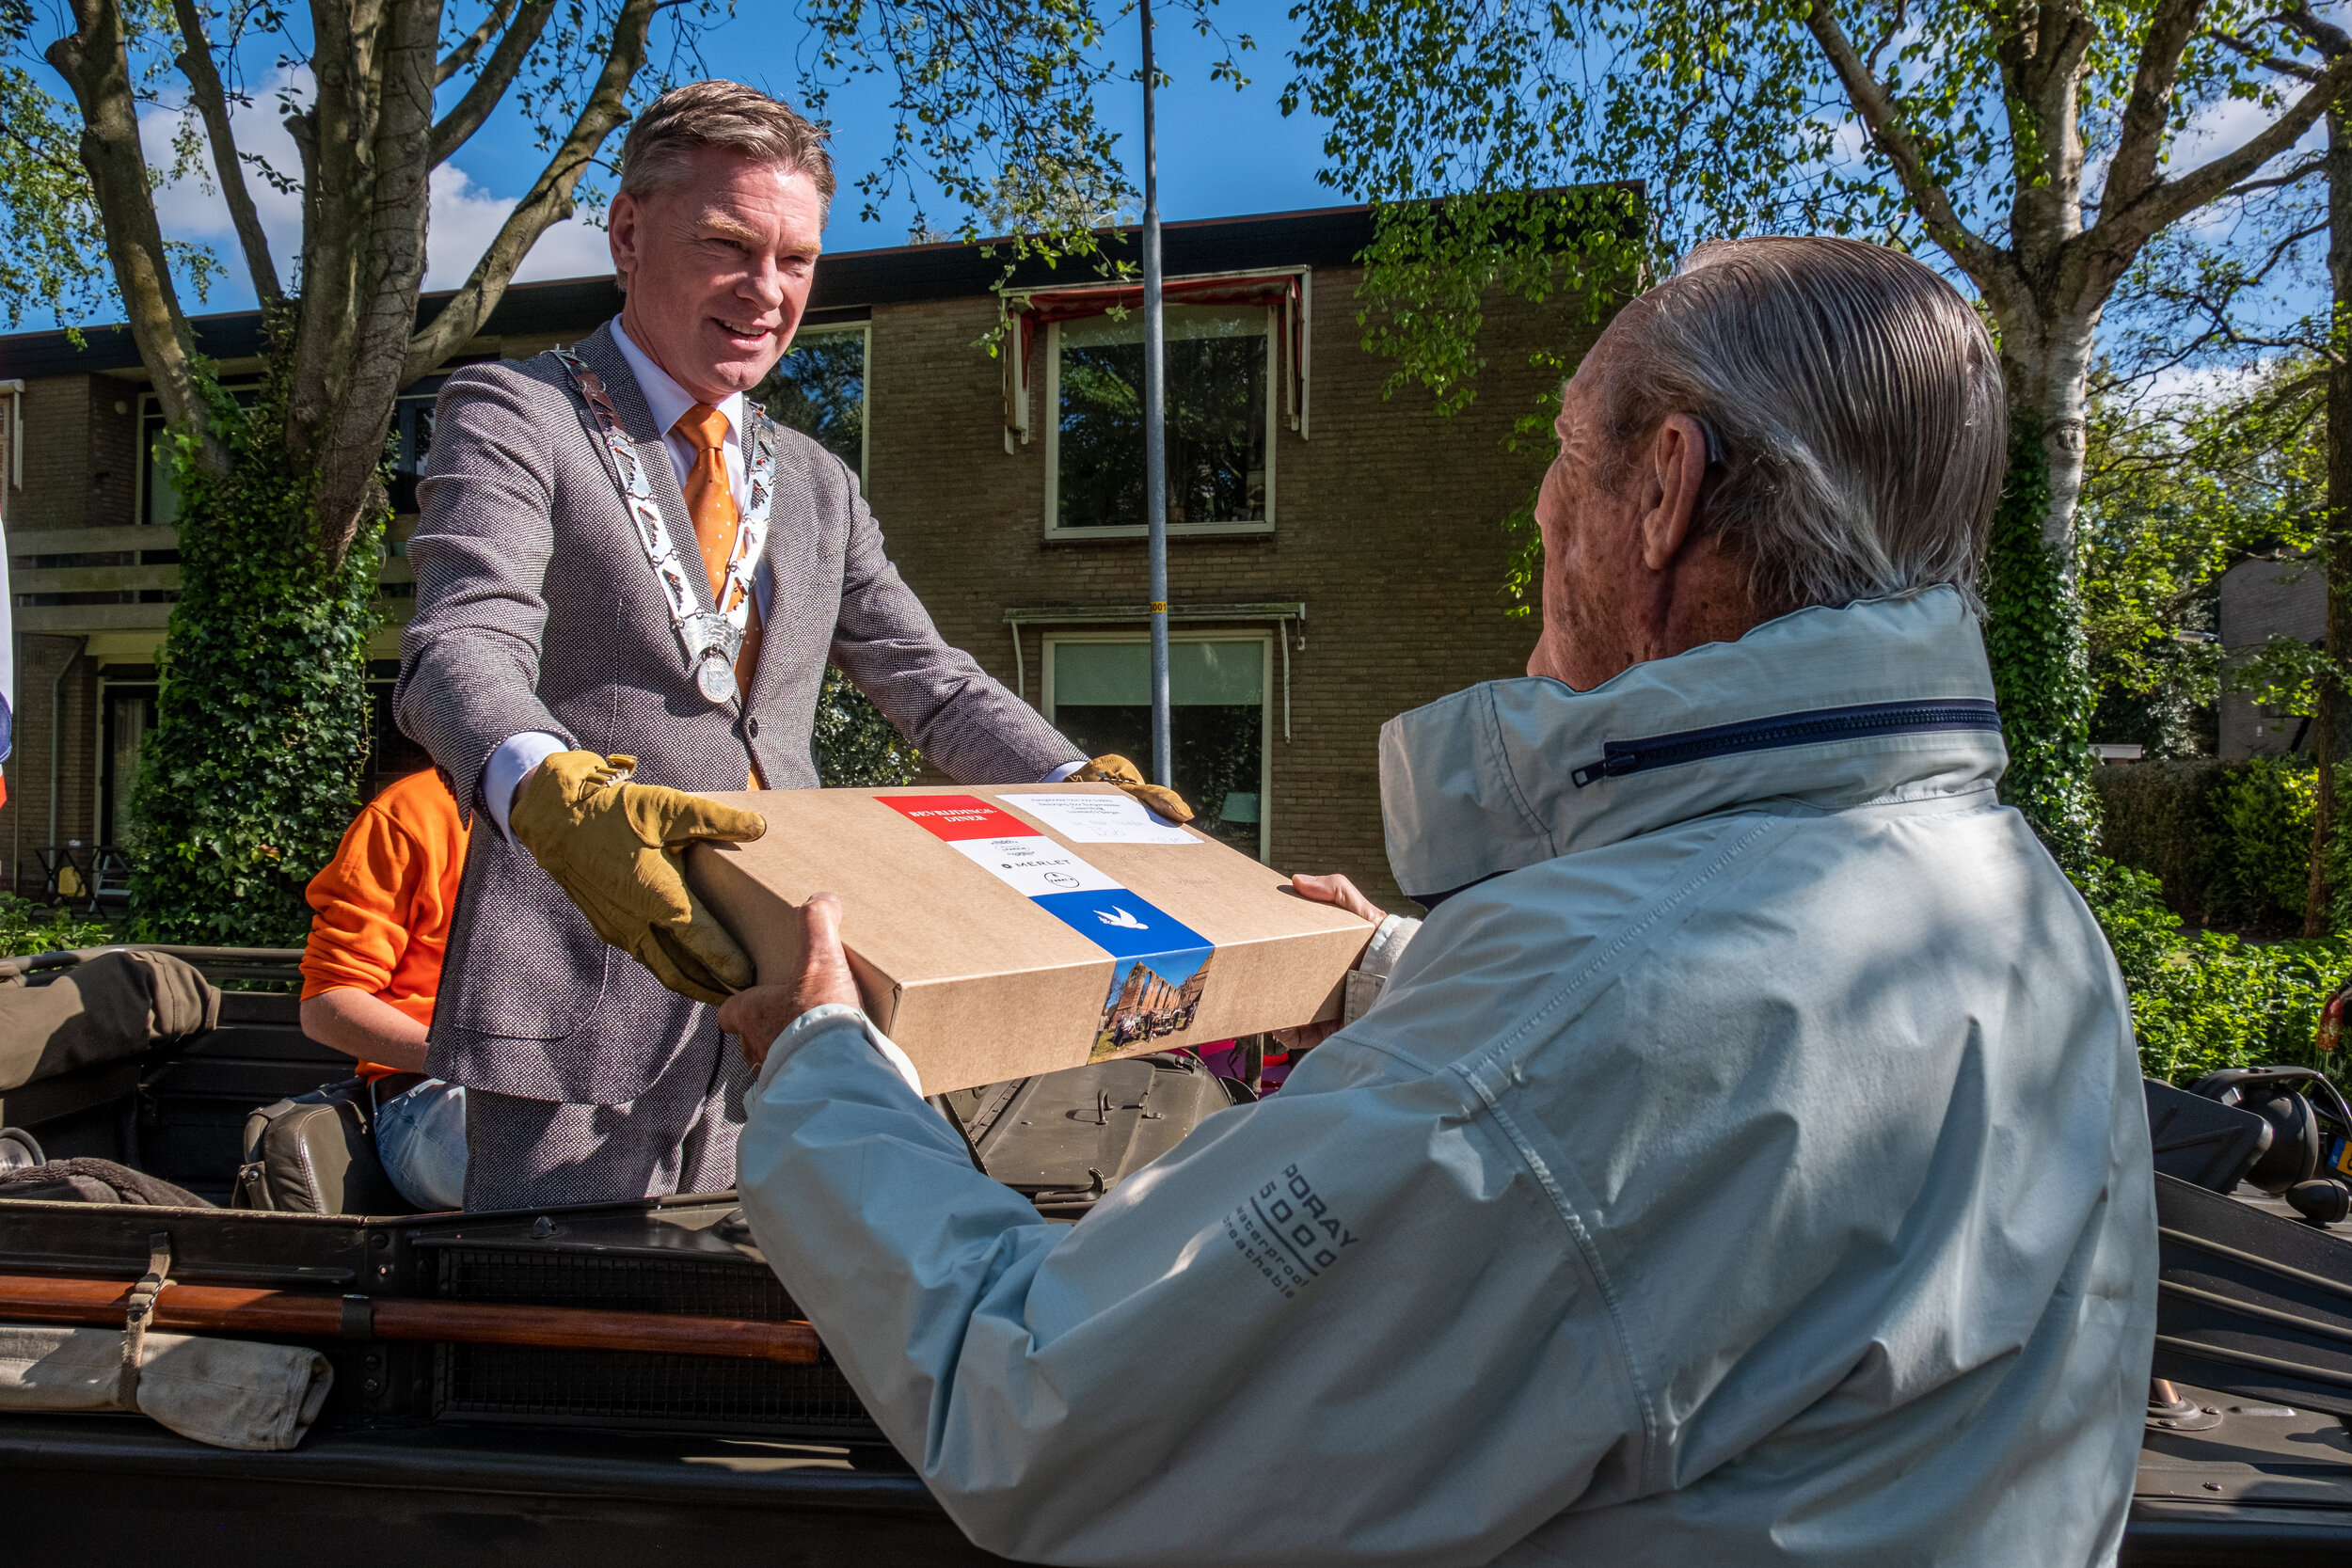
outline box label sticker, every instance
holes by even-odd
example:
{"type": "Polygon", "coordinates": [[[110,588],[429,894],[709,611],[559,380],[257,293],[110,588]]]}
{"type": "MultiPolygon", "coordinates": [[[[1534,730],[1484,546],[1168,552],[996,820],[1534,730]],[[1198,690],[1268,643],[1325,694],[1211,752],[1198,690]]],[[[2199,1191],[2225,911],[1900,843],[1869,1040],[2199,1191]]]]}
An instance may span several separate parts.
{"type": "Polygon", "coordinates": [[[1071,793],[1002,795],[999,800],[1041,819],[1063,837],[1078,843],[1194,845],[1204,841],[1150,811],[1141,802],[1122,794],[1071,793]]]}
{"type": "Polygon", "coordinates": [[[1066,893],[1117,890],[1120,884],[1054,841],[1038,835],[951,840],[951,847],[1028,897],[1036,898],[1066,893]]]}
{"type": "Polygon", "coordinates": [[[1102,1060],[1191,1027],[1215,954],[1214,944],[1060,845],[989,803],[969,796],[876,797],[877,800],[918,824],[1114,957],[1112,978],[1089,1060],[1102,1060]]]}

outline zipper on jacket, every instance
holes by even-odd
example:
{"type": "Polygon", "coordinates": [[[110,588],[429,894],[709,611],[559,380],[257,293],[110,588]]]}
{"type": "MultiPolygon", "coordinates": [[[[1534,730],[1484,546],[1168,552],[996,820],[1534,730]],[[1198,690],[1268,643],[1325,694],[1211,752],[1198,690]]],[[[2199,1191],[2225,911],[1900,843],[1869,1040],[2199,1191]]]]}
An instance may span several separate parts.
{"type": "Polygon", "coordinates": [[[2000,731],[2001,725],[1995,704],[1980,699],[1932,699],[1864,705],[1795,713],[1632,740],[1605,742],[1602,759],[1574,769],[1570,781],[1580,789],[1599,779],[1699,761],[1739,752],[1816,744],[1847,738],[1955,730],[2000,731]]]}

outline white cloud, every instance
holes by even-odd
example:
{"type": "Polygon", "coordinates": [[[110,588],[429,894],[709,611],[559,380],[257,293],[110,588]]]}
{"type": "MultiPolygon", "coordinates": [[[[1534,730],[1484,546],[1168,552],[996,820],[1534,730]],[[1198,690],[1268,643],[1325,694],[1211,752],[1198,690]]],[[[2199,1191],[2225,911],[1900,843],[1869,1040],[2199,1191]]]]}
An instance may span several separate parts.
{"type": "MultiPolygon", "coordinates": [[[[425,290],[460,287],[517,200],[492,195],[455,164],[444,164],[430,176],[425,290]]],[[[156,194],[157,215],[167,236],[212,245],[236,280],[245,278],[243,258],[225,199],[212,179],[208,151],[202,178],[188,177],[167,182],[156,194]]],[[[282,122],[281,93],[307,101],[311,81],[306,69],[277,73],[248,104],[232,109],[232,129],[242,151],[263,157],[277,169],[291,176],[300,169],[298,153],[282,122]]],[[[574,216],[544,233],[515,273],[516,282],[603,275],[611,270],[605,232],[574,216]]],[[[301,198],[297,192],[278,192],[248,165],[246,182],[269,240],[281,285],[293,286],[300,240],[301,198]]],[[[141,140],[151,167],[167,172],[176,160],[172,144],[183,116],[160,107],[141,116],[141,140]]]]}
{"type": "MultiPolygon", "coordinates": [[[[462,284],[516,202],[516,198],[492,197],[454,165],[445,165],[432,172],[428,218],[428,266],[424,285],[427,290],[455,289],[462,284]]],[[[608,275],[612,267],[606,233],[577,216],[555,225],[542,235],[516,269],[515,282],[608,275]]]]}
{"type": "Polygon", "coordinates": [[[1836,120],[1833,140],[1833,162],[1841,166],[1862,163],[1869,154],[1871,148],[1867,132],[1858,119],[1849,116],[1836,120]]]}
{"type": "Polygon", "coordinates": [[[2263,362],[2241,365],[2176,366],[2150,375],[2140,395],[2154,403],[2212,403],[2246,390],[2268,372],[2270,367],[2263,362]]]}

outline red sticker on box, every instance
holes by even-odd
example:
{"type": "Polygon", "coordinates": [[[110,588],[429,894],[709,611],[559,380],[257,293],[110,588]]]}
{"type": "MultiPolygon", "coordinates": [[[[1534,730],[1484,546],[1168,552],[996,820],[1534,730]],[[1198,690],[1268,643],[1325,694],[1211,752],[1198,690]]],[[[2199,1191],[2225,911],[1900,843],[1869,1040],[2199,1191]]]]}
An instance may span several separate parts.
{"type": "Polygon", "coordinates": [[[877,797],[880,802],[911,818],[943,841],[1032,836],[1039,830],[977,798],[966,795],[877,797]]]}

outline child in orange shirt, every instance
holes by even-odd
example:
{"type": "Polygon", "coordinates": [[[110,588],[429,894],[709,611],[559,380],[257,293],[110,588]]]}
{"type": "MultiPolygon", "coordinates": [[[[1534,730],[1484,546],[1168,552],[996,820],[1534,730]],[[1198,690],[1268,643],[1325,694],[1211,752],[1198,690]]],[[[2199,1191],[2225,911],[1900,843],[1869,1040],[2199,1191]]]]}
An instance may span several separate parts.
{"type": "Polygon", "coordinates": [[[359,1075],[393,1094],[376,1106],[376,1146],[388,1174],[404,1196],[422,1210],[462,1208],[466,1150],[463,1087],[421,1075],[447,938],[464,866],[468,832],[444,784],[430,769],[401,779],[377,795],[348,829],[334,858],[313,879],[306,895],[316,914],[302,961],[302,1023],[310,1037],[358,1058],[359,1075]]]}

